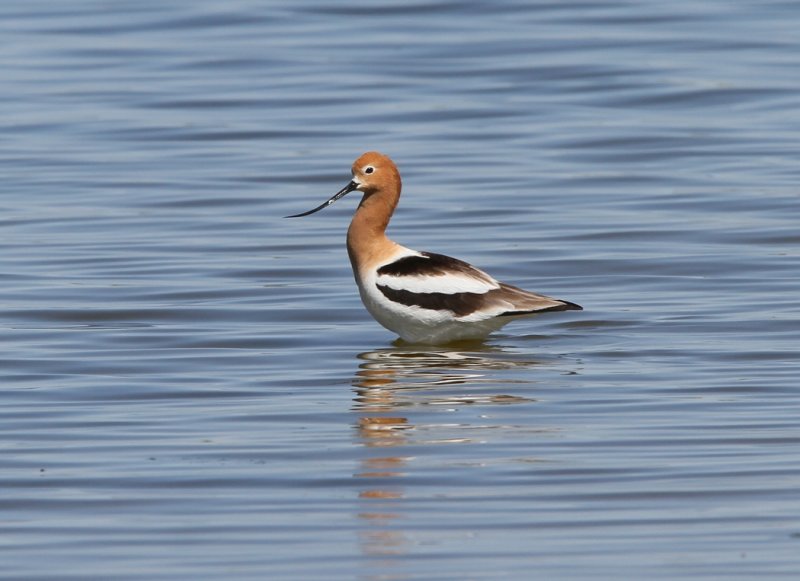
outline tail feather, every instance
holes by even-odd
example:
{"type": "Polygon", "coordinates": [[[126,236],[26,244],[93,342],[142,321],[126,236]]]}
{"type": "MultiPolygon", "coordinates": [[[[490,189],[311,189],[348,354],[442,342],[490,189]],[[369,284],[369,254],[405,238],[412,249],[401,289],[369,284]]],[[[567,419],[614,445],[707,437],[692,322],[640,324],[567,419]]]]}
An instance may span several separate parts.
{"type": "Polygon", "coordinates": [[[572,302],[530,292],[511,285],[501,283],[502,290],[504,291],[504,298],[513,304],[514,308],[500,314],[499,316],[521,316],[546,312],[574,310],[584,310],[581,306],[572,302]]]}

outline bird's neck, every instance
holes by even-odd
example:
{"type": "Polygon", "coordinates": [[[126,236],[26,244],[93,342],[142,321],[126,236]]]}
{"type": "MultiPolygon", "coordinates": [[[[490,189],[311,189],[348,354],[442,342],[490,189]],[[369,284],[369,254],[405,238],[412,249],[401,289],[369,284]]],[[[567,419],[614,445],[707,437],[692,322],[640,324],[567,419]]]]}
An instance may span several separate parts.
{"type": "Polygon", "coordinates": [[[380,190],[363,197],[352,219],[347,236],[347,247],[351,263],[355,272],[366,266],[371,265],[396,248],[397,244],[388,239],[385,232],[399,199],[399,188],[395,191],[380,190]]]}

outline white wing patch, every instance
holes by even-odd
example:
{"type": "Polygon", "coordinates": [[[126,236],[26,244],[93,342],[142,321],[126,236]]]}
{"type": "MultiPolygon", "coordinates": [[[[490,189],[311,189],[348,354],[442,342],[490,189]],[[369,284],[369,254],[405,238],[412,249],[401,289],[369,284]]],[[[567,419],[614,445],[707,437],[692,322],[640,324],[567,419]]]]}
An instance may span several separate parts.
{"type": "Polygon", "coordinates": [[[375,284],[393,289],[417,293],[439,293],[446,294],[469,293],[481,294],[500,288],[500,283],[484,272],[461,261],[440,255],[410,251],[407,255],[393,257],[392,261],[378,268],[375,284]]]}
{"type": "Polygon", "coordinates": [[[406,275],[402,276],[394,275],[381,275],[377,277],[376,284],[386,286],[395,290],[404,290],[415,293],[438,293],[451,294],[467,292],[481,294],[500,288],[498,283],[476,278],[464,273],[455,272],[441,275],[406,275]]]}

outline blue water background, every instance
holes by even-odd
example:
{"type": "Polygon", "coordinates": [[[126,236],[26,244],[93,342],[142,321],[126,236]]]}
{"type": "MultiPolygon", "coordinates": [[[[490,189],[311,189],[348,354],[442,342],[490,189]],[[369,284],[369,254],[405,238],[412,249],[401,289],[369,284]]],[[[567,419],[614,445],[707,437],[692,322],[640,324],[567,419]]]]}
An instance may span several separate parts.
{"type": "Polygon", "coordinates": [[[0,399],[0,563],[0,577],[17,580],[264,579],[797,579],[800,562],[800,5],[784,1],[406,2],[236,1],[32,2],[0,4],[0,399]],[[389,233],[405,246],[459,256],[514,284],[581,303],[586,310],[513,323],[479,347],[419,348],[398,344],[361,307],[343,245],[354,198],[298,222],[280,217],[312,208],[345,185],[353,159],[372,148],[393,156],[404,177],[404,196],[389,233]]]}

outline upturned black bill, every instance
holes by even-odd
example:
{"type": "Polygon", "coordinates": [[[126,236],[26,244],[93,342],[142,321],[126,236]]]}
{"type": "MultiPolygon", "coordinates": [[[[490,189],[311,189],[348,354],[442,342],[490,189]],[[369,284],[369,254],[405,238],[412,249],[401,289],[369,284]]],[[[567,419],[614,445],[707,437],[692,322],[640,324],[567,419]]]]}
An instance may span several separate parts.
{"type": "Polygon", "coordinates": [[[343,197],[348,193],[357,189],[358,185],[355,181],[351,181],[350,183],[328,200],[314,209],[298,214],[287,216],[284,218],[293,218],[306,216],[317,212],[331,205],[338,200],[343,197]]]}

